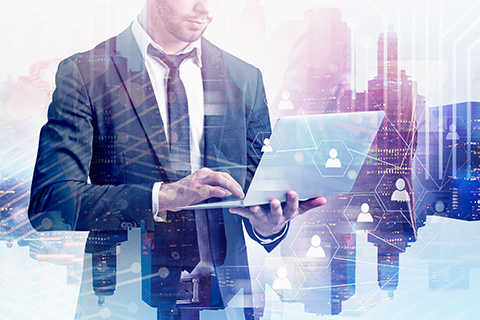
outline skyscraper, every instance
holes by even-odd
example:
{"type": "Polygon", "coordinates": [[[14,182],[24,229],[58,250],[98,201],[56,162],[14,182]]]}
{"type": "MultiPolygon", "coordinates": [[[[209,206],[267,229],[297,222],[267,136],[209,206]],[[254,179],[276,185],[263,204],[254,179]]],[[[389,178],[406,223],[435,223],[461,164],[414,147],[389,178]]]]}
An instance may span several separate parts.
{"type": "Polygon", "coordinates": [[[368,82],[368,100],[367,104],[369,110],[383,110],[386,114],[386,123],[381,129],[378,136],[378,158],[384,162],[379,163],[381,173],[401,175],[409,175],[415,147],[416,122],[415,113],[417,98],[417,85],[415,81],[411,80],[404,70],[398,70],[398,42],[396,34],[390,26],[388,34],[381,33],[378,40],[377,63],[377,76],[368,82]]]}

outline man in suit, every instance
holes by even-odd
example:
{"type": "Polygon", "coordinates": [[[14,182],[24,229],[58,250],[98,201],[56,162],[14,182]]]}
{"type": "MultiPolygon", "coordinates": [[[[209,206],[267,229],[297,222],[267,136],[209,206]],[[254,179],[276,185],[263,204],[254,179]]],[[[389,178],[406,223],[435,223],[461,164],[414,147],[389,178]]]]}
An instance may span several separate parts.
{"type": "Polygon", "coordinates": [[[269,205],[226,210],[190,211],[177,208],[205,201],[218,201],[227,196],[243,197],[258,163],[261,146],[271,132],[262,78],[259,70],[212,45],[201,36],[212,19],[212,3],[207,0],[146,0],[144,10],[128,29],[91,50],[68,58],[60,63],[56,78],[57,85],[48,113],[48,122],[42,129],[33,180],[29,213],[31,223],[38,230],[62,230],[91,231],[86,250],[94,254],[112,252],[111,248],[126,239],[127,230],[138,227],[142,229],[142,250],[143,300],[158,310],[158,318],[198,318],[198,310],[205,308],[223,308],[240,287],[249,292],[248,268],[227,279],[233,268],[248,265],[242,228],[242,220],[249,235],[269,252],[285,237],[289,221],[297,215],[325,203],[324,197],[299,203],[296,192],[289,192],[285,205],[274,199],[269,205]],[[197,290],[184,309],[178,303],[182,297],[179,292],[185,282],[197,290]],[[106,249],[97,249],[106,243],[106,249]]]}

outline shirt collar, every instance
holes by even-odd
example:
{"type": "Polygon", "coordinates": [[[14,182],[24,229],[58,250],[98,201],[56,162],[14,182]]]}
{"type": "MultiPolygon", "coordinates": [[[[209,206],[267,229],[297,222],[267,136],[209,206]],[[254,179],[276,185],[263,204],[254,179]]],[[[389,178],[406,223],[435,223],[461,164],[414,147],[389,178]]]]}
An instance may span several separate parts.
{"type": "MultiPolygon", "coordinates": [[[[164,52],[163,48],[158,44],[154,42],[148,34],[143,28],[140,24],[137,17],[132,24],[132,32],[144,60],[148,57],[147,51],[149,46],[152,45],[156,49],[164,52]]],[[[193,58],[196,65],[201,68],[202,67],[201,58],[201,39],[198,40],[189,44],[185,49],[178,53],[179,54],[190,52],[195,49],[194,55],[190,56],[193,58]]]]}

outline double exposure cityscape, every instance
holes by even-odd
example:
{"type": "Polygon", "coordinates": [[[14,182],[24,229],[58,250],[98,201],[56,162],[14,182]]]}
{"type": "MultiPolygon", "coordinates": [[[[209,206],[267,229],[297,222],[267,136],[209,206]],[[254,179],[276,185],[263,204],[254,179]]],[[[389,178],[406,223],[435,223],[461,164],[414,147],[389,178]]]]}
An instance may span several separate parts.
{"type": "MultiPolygon", "coordinates": [[[[357,155],[346,142],[333,135],[327,140],[317,141],[316,153],[323,152],[325,161],[315,163],[322,177],[331,172],[355,181],[350,192],[328,196],[326,204],[298,216],[290,222],[287,236],[269,253],[244,232],[249,264],[224,262],[208,284],[193,278],[175,298],[189,310],[199,306],[201,319],[337,319],[474,319],[478,312],[480,241],[480,124],[480,43],[479,23],[480,1],[359,1],[300,1],[296,6],[288,0],[235,0],[230,8],[221,4],[205,37],[216,45],[255,66],[262,72],[272,127],[280,117],[383,111],[384,116],[359,172],[350,165],[357,155]],[[221,287],[233,295],[224,306],[218,308],[216,302],[221,287]]],[[[74,53],[87,50],[125,29],[141,10],[144,1],[114,3],[108,0],[69,7],[51,0],[39,11],[45,16],[41,27],[45,37],[58,32],[58,23],[69,25],[48,44],[47,54],[21,53],[15,59],[12,48],[4,54],[4,61],[14,67],[0,67],[0,294],[0,319],[164,319],[156,310],[170,288],[160,288],[173,269],[159,264],[157,254],[161,251],[146,223],[122,222],[120,231],[76,231],[56,215],[38,216],[34,228],[29,217],[30,190],[41,128],[47,119],[47,111],[56,87],[54,76],[60,61],[74,53]],[[94,11],[85,28],[76,20],[69,22],[57,15],[70,15],[76,9],[82,16],[94,11]]],[[[8,20],[1,36],[7,44],[14,37],[20,53],[30,40],[25,34],[37,27],[26,20],[21,24],[8,20]]],[[[263,154],[277,148],[273,136],[261,142],[263,154]]],[[[172,250],[170,259],[178,260],[185,247],[175,251],[174,244],[164,243],[172,250]]],[[[355,133],[362,128],[353,123],[340,130],[355,133]]],[[[218,223],[228,231],[227,208],[218,223]]],[[[100,65],[110,58],[104,54],[92,57],[100,65]]],[[[11,4],[7,11],[13,15],[23,15],[18,8],[11,4]]],[[[117,204],[119,212],[132,205],[126,200],[117,204]]],[[[163,232],[174,235],[178,230],[166,225],[163,232]]],[[[128,137],[117,136],[119,143],[127,143],[128,137]]],[[[227,233],[226,252],[231,246],[227,233]]],[[[302,162],[305,154],[297,154],[302,162]]]]}

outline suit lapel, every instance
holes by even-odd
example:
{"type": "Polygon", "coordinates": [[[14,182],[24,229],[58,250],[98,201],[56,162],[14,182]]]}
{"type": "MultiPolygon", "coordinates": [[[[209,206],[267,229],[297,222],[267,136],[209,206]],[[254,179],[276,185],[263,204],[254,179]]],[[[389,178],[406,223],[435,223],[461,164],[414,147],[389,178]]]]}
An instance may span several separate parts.
{"type": "MultiPolygon", "coordinates": [[[[168,181],[173,181],[177,180],[176,175],[168,169],[170,166],[170,155],[165,133],[164,126],[159,110],[150,79],[146,69],[144,61],[132,33],[131,28],[128,28],[117,37],[116,48],[116,55],[112,55],[112,60],[119,75],[122,81],[122,84],[141,124],[149,142],[159,161],[159,165],[164,168],[164,172],[168,181]]],[[[161,177],[164,181],[166,177],[161,177]]]]}

